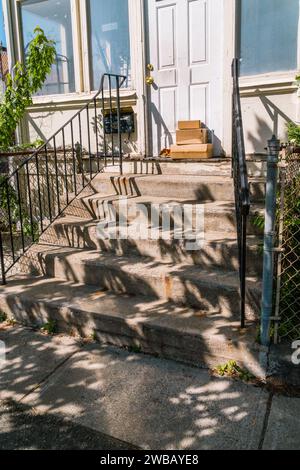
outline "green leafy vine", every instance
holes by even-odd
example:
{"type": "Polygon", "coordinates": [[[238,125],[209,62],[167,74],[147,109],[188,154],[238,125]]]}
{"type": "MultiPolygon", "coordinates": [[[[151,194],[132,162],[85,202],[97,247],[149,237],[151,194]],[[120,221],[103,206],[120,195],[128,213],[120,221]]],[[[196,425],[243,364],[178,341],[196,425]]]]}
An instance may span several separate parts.
{"type": "Polygon", "coordinates": [[[6,89],[0,107],[0,148],[7,149],[12,143],[15,130],[25,114],[26,108],[32,104],[32,97],[42,86],[51,70],[51,67],[54,62],[56,53],[54,41],[48,39],[40,27],[36,27],[34,31],[34,37],[29,45],[27,57],[24,64],[17,62],[13,69],[12,74],[7,74],[6,85],[6,89]]]}

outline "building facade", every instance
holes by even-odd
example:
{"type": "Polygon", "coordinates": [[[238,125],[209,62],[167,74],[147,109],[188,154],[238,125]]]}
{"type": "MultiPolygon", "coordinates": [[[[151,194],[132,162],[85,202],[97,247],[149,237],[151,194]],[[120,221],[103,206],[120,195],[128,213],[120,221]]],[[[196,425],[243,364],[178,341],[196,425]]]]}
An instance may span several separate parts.
{"type": "Polygon", "coordinates": [[[158,155],[163,148],[167,148],[173,143],[178,120],[199,119],[210,130],[215,155],[230,155],[231,147],[232,82],[231,77],[231,61],[238,55],[241,59],[241,85],[246,151],[249,155],[264,153],[266,142],[274,132],[283,141],[286,137],[286,122],[300,120],[298,90],[295,80],[300,61],[299,36],[299,0],[174,0],[2,0],[10,67],[18,60],[23,60],[35,26],[41,26],[48,37],[56,41],[57,57],[50,76],[28,111],[28,118],[21,131],[21,138],[25,141],[48,138],[68,120],[96,91],[103,73],[108,72],[124,74],[128,77],[122,92],[122,107],[134,110],[135,131],[124,136],[127,153],[138,155],[158,155]]]}

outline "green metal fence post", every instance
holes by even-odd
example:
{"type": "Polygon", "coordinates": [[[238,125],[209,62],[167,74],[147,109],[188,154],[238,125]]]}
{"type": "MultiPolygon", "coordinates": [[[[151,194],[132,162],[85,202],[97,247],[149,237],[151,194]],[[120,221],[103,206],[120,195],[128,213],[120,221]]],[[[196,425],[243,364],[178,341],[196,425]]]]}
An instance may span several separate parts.
{"type": "Polygon", "coordinates": [[[270,322],[272,314],[273,301],[274,269],[274,247],[275,233],[276,211],[277,184],[278,174],[278,161],[280,149],[280,141],[273,135],[272,139],[268,141],[267,177],[266,188],[265,213],[264,251],[263,264],[263,283],[261,319],[261,344],[264,346],[268,346],[270,342],[270,322]]]}

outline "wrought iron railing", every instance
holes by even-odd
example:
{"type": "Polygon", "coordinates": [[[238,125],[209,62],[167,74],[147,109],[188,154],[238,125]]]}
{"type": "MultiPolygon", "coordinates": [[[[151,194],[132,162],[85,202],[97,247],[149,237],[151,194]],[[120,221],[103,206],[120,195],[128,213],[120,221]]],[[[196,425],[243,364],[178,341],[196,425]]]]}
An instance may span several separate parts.
{"type": "Polygon", "coordinates": [[[239,256],[240,295],[241,327],[245,328],[246,286],[246,270],[247,248],[247,222],[250,209],[250,197],[245,149],[242,118],[240,92],[239,87],[239,59],[234,59],[232,65],[233,89],[233,109],[232,122],[233,126],[232,135],[232,170],[234,182],[237,229],[239,256]]]}
{"type": "Polygon", "coordinates": [[[126,79],[124,75],[104,74],[102,78],[99,90],[91,100],[86,104],[36,151],[22,162],[9,176],[2,177],[0,181],[0,279],[4,285],[7,280],[7,276],[26,252],[79,194],[104,167],[119,165],[120,174],[122,174],[123,153],[122,146],[120,90],[126,79]],[[111,130],[107,131],[103,121],[108,121],[111,130]]]}

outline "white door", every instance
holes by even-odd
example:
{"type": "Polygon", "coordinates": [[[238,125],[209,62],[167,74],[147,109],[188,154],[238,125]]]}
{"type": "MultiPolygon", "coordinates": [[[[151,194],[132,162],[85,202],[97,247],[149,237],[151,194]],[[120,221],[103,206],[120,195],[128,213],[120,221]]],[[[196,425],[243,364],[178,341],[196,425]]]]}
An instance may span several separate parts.
{"type": "Polygon", "coordinates": [[[220,155],[221,149],[223,128],[222,117],[223,113],[222,106],[223,97],[222,86],[223,54],[223,36],[224,0],[147,0],[148,8],[148,21],[149,55],[148,60],[154,70],[147,73],[153,77],[154,83],[149,88],[152,135],[152,150],[154,155],[158,155],[163,148],[169,148],[172,143],[176,143],[176,129],[178,120],[200,119],[206,127],[212,131],[215,155],[220,155]]]}

